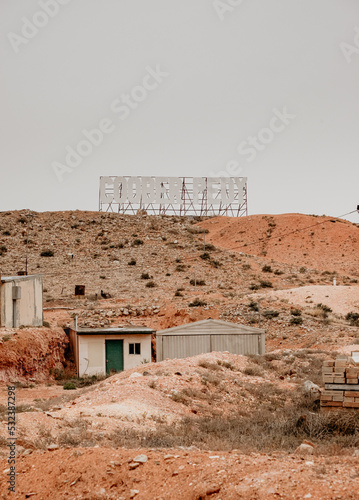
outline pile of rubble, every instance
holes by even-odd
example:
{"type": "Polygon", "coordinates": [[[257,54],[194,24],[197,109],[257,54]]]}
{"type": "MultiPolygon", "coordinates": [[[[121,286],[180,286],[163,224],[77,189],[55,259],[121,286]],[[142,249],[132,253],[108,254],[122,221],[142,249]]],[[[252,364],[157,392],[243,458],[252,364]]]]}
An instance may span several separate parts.
{"type": "Polygon", "coordinates": [[[143,317],[157,315],[160,311],[160,306],[157,305],[149,306],[144,305],[139,307],[128,305],[129,306],[109,309],[98,309],[83,311],[79,314],[74,312],[70,315],[74,318],[78,316],[78,321],[81,326],[91,327],[102,326],[108,326],[115,320],[120,317],[139,316],[143,317]]]}

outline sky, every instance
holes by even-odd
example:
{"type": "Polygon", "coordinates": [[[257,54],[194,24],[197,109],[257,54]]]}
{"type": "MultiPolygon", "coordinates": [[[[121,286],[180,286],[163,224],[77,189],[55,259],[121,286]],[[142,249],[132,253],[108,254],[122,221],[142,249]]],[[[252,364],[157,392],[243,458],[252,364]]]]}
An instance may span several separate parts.
{"type": "MultiPolygon", "coordinates": [[[[359,2],[355,0],[14,0],[0,0],[0,211],[27,209],[38,211],[69,210],[98,210],[99,176],[202,176],[235,175],[248,177],[248,214],[297,212],[309,214],[339,216],[356,209],[359,201],[359,2]]],[[[348,219],[359,223],[359,213],[354,213],[348,219]]]]}

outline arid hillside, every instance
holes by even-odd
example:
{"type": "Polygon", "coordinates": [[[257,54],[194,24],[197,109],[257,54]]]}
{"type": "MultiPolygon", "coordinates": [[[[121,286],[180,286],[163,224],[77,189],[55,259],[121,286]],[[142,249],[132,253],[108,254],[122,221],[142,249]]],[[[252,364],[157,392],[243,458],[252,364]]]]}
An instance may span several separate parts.
{"type": "Polygon", "coordinates": [[[256,215],[240,218],[220,217],[211,219],[201,223],[200,226],[210,231],[208,241],[219,247],[227,249],[265,257],[276,261],[325,271],[356,275],[358,271],[359,257],[359,224],[354,224],[345,220],[324,216],[318,216],[298,214],[282,214],[280,215],[256,215]]]}
{"type": "MultiPolygon", "coordinates": [[[[126,324],[142,324],[158,329],[166,328],[206,318],[217,318],[266,328],[266,350],[281,348],[342,348],[357,342],[357,326],[345,319],[345,315],[357,309],[359,302],[356,237],[358,226],[345,221],[301,215],[255,216],[244,218],[213,218],[202,221],[170,216],[135,216],[94,212],[28,213],[22,211],[0,213],[0,267],[2,275],[12,275],[25,270],[27,260],[29,273],[41,273],[44,277],[44,318],[52,328],[71,325],[77,314],[80,326],[116,326],[126,324]],[[85,285],[85,297],[75,297],[75,285],[85,285]],[[302,316],[297,320],[293,314],[297,308],[302,316]],[[339,286],[332,287],[334,276],[339,286]],[[302,231],[296,229],[312,226],[302,231]]],[[[0,369],[9,372],[12,357],[6,353],[9,346],[17,352],[16,344],[27,333],[4,329],[1,338],[12,340],[0,350],[0,369]]],[[[25,371],[18,365],[17,374],[21,378],[25,371]]],[[[47,364],[54,365],[59,360],[52,360],[47,364]]],[[[24,374],[33,375],[31,368],[24,374]]]]}

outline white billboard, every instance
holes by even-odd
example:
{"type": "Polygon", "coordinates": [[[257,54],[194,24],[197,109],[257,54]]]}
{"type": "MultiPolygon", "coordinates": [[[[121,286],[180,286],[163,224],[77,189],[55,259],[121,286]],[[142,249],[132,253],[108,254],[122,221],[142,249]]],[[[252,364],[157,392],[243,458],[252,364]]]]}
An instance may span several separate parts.
{"type": "Polygon", "coordinates": [[[149,213],[171,213],[181,215],[191,214],[198,215],[246,215],[246,193],[247,178],[241,177],[163,177],[109,176],[100,178],[100,210],[137,213],[138,210],[144,210],[149,213]]]}

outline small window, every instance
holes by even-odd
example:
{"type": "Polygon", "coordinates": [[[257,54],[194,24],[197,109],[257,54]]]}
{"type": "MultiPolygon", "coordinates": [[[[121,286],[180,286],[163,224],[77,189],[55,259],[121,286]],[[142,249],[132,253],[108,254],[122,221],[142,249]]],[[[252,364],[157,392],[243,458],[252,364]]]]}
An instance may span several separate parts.
{"type": "Polygon", "coordinates": [[[129,352],[130,356],[131,354],[140,355],[141,353],[141,344],[139,343],[130,343],[129,346],[129,352]]]}

